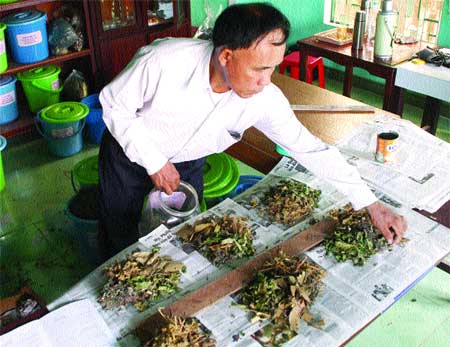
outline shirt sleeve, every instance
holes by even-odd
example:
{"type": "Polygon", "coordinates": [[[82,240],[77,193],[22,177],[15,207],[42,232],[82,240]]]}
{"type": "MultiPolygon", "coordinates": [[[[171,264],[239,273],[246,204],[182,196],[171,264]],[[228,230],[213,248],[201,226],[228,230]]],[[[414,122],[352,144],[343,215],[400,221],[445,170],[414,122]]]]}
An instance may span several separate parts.
{"type": "MultiPolygon", "coordinates": [[[[369,188],[362,180],[356,168],[347,163],[337,148],[326,144],[316,137],[311,134],[299,121],[292,110],[288,101],[279,89],[274,86],[274,90],[273,97],[270,98],[272,104],[265,106],[264,116],[254,126],[261,131],[273,141],[281,146],[285,149],[301,164],[315,175],[323,179],[331,184],[348,197],[354,209],[358,210],[371,204],[378,200],[369,188]]],[[[265,100],[269,100],[266,96],[265,100]]]]}
{"type": "Polygon", "coordinates": [[[103,110],[103,118],[108,129],[120,145],[129,159],[145,168],[149,175],[158,171],[167,163],[168,159],[161,152],[153,141],[142,116],[139,115],[139,111],[146,102],[151,102],[160,78],[161,72],[158,56],[146,47],[139,50],[131,62],[111,83],[104,87],[100,94],[100,100],[103,110]]]}

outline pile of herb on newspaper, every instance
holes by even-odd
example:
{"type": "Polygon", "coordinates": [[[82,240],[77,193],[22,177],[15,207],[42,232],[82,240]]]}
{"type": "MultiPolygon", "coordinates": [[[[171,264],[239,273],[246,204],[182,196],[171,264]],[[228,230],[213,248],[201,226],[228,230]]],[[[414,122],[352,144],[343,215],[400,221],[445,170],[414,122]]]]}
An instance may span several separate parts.
{"type": "Polygon", "coordinates": [[[185,271],[185,266],[181,263],[173,261],[169,256],[162,256],[158,254],[159,249],[156,247],[150,251],[137,251],[132,253],[124,261],[117,261],[112,265],[105,268],[104,273],[108,279],[101,291],[101,295],[98,300],[104,309],[110,309],[125,306],[132,303],[138,311],[143,311],[149,306],[151,302],[168,295],[178,290],[178,286],[180,279],[181,271],[185,271]]]}

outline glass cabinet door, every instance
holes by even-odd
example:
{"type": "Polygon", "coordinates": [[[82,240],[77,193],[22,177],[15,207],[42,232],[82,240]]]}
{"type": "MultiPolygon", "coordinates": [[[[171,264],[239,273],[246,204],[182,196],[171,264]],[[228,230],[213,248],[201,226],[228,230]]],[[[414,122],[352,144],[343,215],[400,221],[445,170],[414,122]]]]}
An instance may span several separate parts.
{"type": "Polygon", "coordinates": [[[174,17],[174,10],[175,8],[173,0],[152,0],[148,2],[147,15],[148,26],[152,26],[170,23],[173,23],[174,17]]]}
{"type": "Polygon", "coordinates": [[[134,0],[100,0],[100,8],[102,25],[103,31],[135,25],[136,23],[136,14],[134,0]]]}

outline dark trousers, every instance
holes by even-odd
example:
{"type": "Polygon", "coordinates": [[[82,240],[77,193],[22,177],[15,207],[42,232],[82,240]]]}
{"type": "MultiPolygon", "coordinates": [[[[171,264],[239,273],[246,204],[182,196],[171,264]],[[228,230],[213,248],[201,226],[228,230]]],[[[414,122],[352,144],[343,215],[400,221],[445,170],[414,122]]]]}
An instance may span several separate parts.
{"type": "MultiPolygon", "coordinates": [[[[107,129],[106,129],[101,141],[99,156],[99,195],[98,199],[99,215],[99,245],[102,253],[101,257],[105,260],[137,241],[139,237],[138,227],[145,198],[153,187],[153,183],[145,169],[139,165],[130,161],[120,146],[107,129]]],[[[174,164],[179,173],[182,180],[188,182],[196,189],[200,202],[203,195],[203,175],[202,168],[205,162],[204,158],[196,160],[174,164]]]]}

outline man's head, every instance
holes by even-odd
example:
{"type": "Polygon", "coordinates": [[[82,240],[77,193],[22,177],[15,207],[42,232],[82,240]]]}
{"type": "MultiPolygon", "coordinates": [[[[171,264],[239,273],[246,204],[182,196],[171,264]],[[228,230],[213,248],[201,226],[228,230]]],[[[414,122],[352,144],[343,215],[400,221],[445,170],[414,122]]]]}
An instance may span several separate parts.
{"type": "Polygon", "coordinates": [[[260,3],[229,6],[217,19],[213,31],[213,42],[217,59],[216,60],[220,74],[226,86],[232,89],[240,96],[246,98],[262,91],[265,86],[270,83],[270,78],[276,66],[281,63],[284,55],[286,43],[290,30],[290,23],[283,14],[271,5],[260,3]]]}

